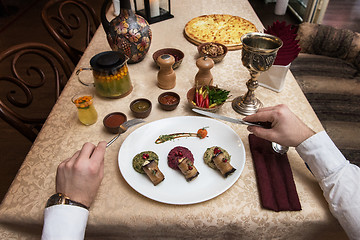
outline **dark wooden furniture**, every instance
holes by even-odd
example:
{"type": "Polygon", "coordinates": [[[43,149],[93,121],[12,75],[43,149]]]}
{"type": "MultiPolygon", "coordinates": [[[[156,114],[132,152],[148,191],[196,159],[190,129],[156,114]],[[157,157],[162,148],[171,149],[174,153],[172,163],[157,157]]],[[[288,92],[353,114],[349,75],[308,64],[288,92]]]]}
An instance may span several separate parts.
{"type": "Polygon", "coordinates": [[[0,93],[0,117],[16,129],[31,141],[34,141],[38,133],[46,119],[48,114],[70,76],[72,71],[66,61],[56,50],[51,47],[41,43],[25,43],[10,47],[10,48],[0,53],[0,62],[2,69],[0,76],[0,82],[1,86],[0,93]],[[41,107],[34,108],[32,105],[33,101],[38,101],[44,105],[50,105],[48,112],[43,112],[41,107]],[[49,85],[55,90],[52,93],[48,93],[49,85]],[[6,76],[4,69],[10,66],[9,72],[6,76]]]}
{"type": "Polygon", "coordinates": [[[1,16],[5,15],[4,16],[8,14],[8,9],[4,1],[2,0],[0,0],[0,16],[1,16]]]}
{"type": "Polygon", "coordinates": [[[93,8],[88,5],[84,0],[49,0],[42,9],[42,19],[45,26],[48,31],[55,40],[67,54],[73,63],[75,65],[76,65],[84,52],[100,23],[93,8]],[[82,42],[78,40],[82,38],[82,42]],[[74,41],[75,37],[77,41],[74,41]]]}

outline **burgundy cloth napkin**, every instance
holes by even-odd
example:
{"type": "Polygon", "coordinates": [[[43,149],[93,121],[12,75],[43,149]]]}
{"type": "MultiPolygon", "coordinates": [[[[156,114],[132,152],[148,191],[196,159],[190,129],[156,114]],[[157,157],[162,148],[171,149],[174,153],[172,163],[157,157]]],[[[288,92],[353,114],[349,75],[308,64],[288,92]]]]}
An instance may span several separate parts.
{"type": "Polygon", "coordinates": [[[261,203],[264,208],[276,211],[297,211],[301,210],[301,207],[289,162],[286,154],[282,155],[274,152],[272,149],[271,142],[258,137],[250,133],[249,138],[250,148],[255,168],[258,187],[260,195],[261,203]]]}

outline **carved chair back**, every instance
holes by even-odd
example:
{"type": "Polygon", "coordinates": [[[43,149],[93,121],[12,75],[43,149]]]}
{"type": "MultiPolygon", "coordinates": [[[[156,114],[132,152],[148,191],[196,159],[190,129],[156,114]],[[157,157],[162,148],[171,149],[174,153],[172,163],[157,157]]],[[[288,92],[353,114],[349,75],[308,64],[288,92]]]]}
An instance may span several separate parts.
{"type": "Polygon", "coordinates": [[[53,48],[41,43],[23,43],[12,47],[0,53],[0,117],[5,121],[16,129],[31,141],[34,141],[56,100],[64,87],[72,72],[70,67],[64,58],[53,48]]]}
{"type": "Polygon", "coordinates": [[[84,0],[49,0],[42,9],[42,19],[45,26],[49,33],[67,54],[75,66],[78,62],[93,36],[100,23],[93,8],[88,5],[84,0]]]}

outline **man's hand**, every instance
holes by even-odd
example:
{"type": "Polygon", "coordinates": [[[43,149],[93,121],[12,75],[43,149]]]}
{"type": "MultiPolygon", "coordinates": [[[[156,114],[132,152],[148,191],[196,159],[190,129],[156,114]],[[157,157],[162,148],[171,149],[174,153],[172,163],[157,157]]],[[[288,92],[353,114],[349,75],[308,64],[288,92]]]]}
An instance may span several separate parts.
{"type": "Polygon", "coordinates": [[[80,151],[78,151],[70,158],[65,160],[58,165],[56,180],[56,190],[58,193],[62,193],[69,197],[70,199],[81,203],[88,207],[91,205],[94,200],[103,177],[104,171],[104,158],[106,147],[106,142],[100,142],[97,147],[91,143],[85,143],[80,151]]]}
{"type": "Polygon", "coordinates": [[[305,140],[316,133],[306,125],[285,105],[281,104],[273,107],[262,108],[258,110],[258,112],[252,115],[248,116],[243,119],[244,121],[255,122],[271,122],[272,124],[271,129],[265,129],[260,127],[254,126],[248,126],[248,130],[257,136],[270,141],[286,146],[291,146],[296,147],[305,140]]]}

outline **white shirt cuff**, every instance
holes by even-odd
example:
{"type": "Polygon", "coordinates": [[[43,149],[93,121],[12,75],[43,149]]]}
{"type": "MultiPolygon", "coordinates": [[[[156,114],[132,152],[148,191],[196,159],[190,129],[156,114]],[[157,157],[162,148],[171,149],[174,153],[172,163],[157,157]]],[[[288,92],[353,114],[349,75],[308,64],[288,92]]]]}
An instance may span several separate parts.
{"type": "Polygon", "coordinates": [[[295,148],[301,157],[308,165],[315,177],[319,180],[323,179],[335,172],[336,172],[346,164],[350,164],[349,163],[338,149],[330,138],[324,130],[312,136],[303,142],[295,148]]]}
{"type": "Polygon", "coordinates": [[[44,223],[42,235],[42,240],[59,239],[59,240],[66,239],[79,240],[84,238],[89,212],[89,211],[84,208],[75,206],[67,205],[55,205],[44,209],[44,223]]]}

